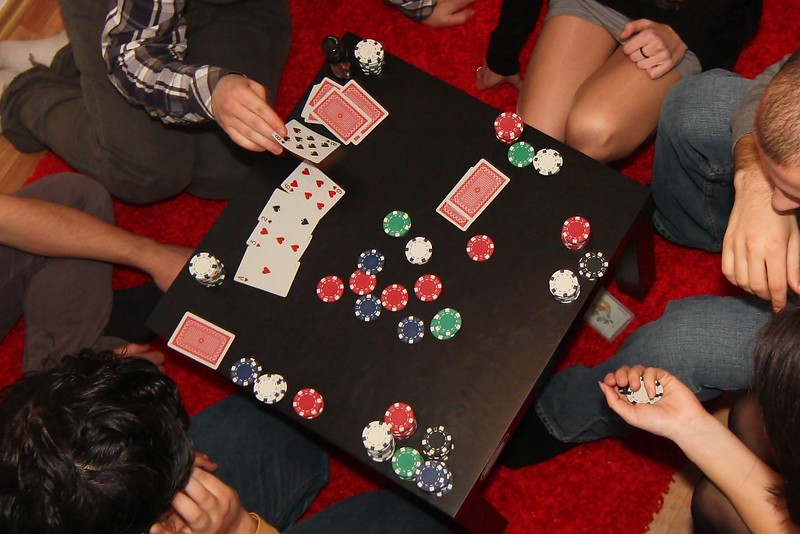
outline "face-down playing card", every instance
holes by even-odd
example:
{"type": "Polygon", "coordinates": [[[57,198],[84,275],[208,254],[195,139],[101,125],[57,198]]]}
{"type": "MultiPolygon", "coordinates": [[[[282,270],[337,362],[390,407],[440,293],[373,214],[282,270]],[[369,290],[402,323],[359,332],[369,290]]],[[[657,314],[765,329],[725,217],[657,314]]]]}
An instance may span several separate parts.
{"type": "Polygon", "coordinates": [[[234,340],[234,334],[188,311],[184,315],[167,343],[169,347],[213,369],[217,369],[234,340]]]}
{"type": "Polygon", "coordinates": [[[511,180],[483,158],[476,165],[468,170],[437,208],[437,212],[463,231],[467,229],[497,196],[511,180]]]}

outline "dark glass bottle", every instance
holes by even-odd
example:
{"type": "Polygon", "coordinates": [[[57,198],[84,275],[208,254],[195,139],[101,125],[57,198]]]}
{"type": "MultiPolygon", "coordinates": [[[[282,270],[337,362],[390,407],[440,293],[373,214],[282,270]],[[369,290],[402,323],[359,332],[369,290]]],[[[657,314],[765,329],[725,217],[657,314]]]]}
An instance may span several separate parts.
{"type": "Polygon", "coordinates": [[[351,79],[351,66],[349,57],[347,51],[335,36],[331,35],[322,40],[322,49],[326,59],[329,64],[334,75],[340,79],[351,79]]]}

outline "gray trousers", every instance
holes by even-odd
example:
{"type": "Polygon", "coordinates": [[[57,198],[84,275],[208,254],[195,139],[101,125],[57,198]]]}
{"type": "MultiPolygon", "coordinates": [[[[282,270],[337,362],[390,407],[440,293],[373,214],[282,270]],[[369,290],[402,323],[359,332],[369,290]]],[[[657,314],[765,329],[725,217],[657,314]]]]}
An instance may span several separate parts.
{"type": "MultiPolygon", "coordinates": [[[[4,337],[24,315],[25,339],[22,371],[26,373],[54,366],[63,355],[75,353],[82,348],[106,349],[121,347],[125,341],[103,336],[103,330],[108,322],[112,305],[112,265],[88,260],[43,257],[0,245],[0,340],[4,337]]],[[[99,184],[81,175],[73,173],[61,173],[40,180],[19,190],[15,195],[51,201],[78,209],[110,223],[114,222],[113,206],[107,191],[99,184]]]]}
{"type": "MultiPolygon", "coordinates": [[[[49,148],[78,170],[104,184],[113,195],[128,202],[143,203],[169,198],[184,190],[205,198],[228,198],[258,155],[235,145],[216,123],[194,126],[166,126],[148,115],[144,109],[127,103],[108,79],[100,48],[100,38],[108,6],[106,0],[61,0],[61,9],[70,44],[59,52],[50,67],[39,66],[22,73],[11,82],[0,103],[3,133],[20,151],[29,152],[49,148]]],[[[193,0],[187,9],[188,63],[220,66],[242,73],[264,85],[273,99],[289,48],[291,31],[287,0],[245,0],[223,5],[193,0]]]]}

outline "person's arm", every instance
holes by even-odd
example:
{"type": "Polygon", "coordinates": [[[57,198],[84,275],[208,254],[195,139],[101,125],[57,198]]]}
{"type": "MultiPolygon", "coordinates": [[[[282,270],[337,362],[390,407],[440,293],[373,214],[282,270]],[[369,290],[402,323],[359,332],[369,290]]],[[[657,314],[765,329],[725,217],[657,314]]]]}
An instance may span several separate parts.
{"type": "Polygon", "coordinates": [[[631,425],[667,438],[675,442],[692,462],[725,494],[750,530],[756,533],[792,532],[796,527],[789,519],[785,506],[769,489],[782,487],[783,479],[764,463],[718,420],[706,411],[691,391],[673,375],[661,369],[636,366],[632,368],[624,367],[614,373],[609,373],[600,385],[609,407],[631,425]],[[616,388],[630,385],[632,389],[639,389],[638,376],[643,376],[647,389],[653,393],[656,380],[662,385],[664,394],[656,404],[631,404],[619,394],[616,388]]]}
{"type": "Polygon", "coordinates": [[[143,270],[152,276],[159,288],[166,290],[186,263],[191,253],[189,248],[161,244],[151,239],[133,234],[76,209],[42,200],[0,194],[0,243],[30,253],[44,256],[82,258],[126,265],[143,270]]]}
{"type": "Polygon", "coordinates": [[[444,27],[460,25],[464,23],[474,16],[475,10],[467,8],[477,0],[385,0],[391,5],[398,8],[405,15],[415,21],[434,27],[444,27]]]}

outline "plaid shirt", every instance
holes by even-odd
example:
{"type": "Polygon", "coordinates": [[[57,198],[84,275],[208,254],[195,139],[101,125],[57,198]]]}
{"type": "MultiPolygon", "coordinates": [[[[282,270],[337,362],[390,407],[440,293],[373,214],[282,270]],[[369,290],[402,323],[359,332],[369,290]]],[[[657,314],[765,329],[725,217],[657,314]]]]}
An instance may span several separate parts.
{"type": "Polygon", "coordinates": [[[130,103],[144,107],[149,114],[168,124],[200,123],[214,119],[211,109],[211,95],[220,78],[231,71],[208,65],[190,65],[184,61],[187,49],[186,24],[184,12],[186,0],[110,0],[110,11],[107,16],[101,39],[102,54],[108,69],[110,81],[130,103]]]}
{"type": "Polygon", "coordinates": [[[432,13],[437,4],[437,0],[386,0],[389,4],[394,6],[401,10],[408,17],[417,22],[421,22],[428,18],[432,13]]]}

